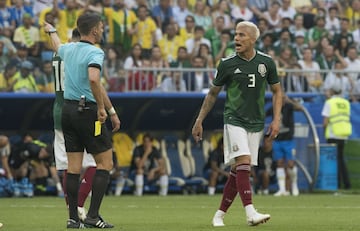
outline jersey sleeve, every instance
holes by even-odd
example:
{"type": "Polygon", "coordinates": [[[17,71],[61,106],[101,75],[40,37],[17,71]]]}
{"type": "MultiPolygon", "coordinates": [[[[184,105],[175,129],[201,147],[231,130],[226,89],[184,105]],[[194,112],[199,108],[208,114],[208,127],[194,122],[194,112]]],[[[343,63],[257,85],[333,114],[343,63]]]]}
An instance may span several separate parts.
{"type": "Polygon", "coordinates": [[[269,68],[269,73],[267,78],[267,82],[271,85],[278,83],[279,83],[279,78],[277,73],[277,69],[275,64],[273,60],[271,58],[270,61],[268,63],[269,67],[268,70],[269,68]]]}
{"type": "Polygon", "coordinates": [[[212,81],[213,85],[218,86],[223,86],[227,82],[227,78],[224,65],[224,61],[222,60],[221,60],[218,66],[216,71],[214,80],[212,81]]]}
{"type": "Polygon", "coordinates": [[[88,62],[88,66],[99,66],[100,70],[101,70],[103,65],[104,59],[104,52],[100,49],[98,48],[96,49],[92,52],[88,62]]]}

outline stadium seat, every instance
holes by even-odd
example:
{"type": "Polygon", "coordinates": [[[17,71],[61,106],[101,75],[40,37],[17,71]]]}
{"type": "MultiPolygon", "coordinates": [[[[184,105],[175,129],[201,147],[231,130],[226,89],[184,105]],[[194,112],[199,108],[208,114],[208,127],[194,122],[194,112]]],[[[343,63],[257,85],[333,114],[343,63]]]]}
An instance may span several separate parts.
{"type": "MultiPolygon", "coordinates": [[[[204,168],[208,160],[210,152],[216,149],[219,139],[222,138],[223,134],[222,132],[216,132],[211,134],[209,137],[209,140],[205,139],[197,144],[196,144],[194,140],[189,138],[188,142],[190,143],[187,145],[193,156],[197,167],[200,163],[201,164],[203,168],[204,168]]],[[[203,177],[207,180],[209,179],[210,175],[210,169],[195,169],[198,175],[202,170],[203,177]]],[[[222,192],[224,185],[223,183],[217,183],[216,186],[216,191],[218,192],[222,192]]]]}
{"type": "Polygon", "coordinates": [[[185,190],[192,193],[196,192],[204,186],[205,182],[201,179],[192,178],[191,171],[191,166],[190,159],[185,156],[185,143],[176,136],[174,135],[167,135],[163,137],[161,143],[161,147],[163,155],[166,159],[167,169],[169,175],[169,179],[173,180],[174,179],[179,182],[184,182],[185,190]]]}
{"type": "Polygon", "coordinates": [[[207,162],[209,150],[210,150],[210,144],[207,140],[203,140],[200,142],[196,143],[193,137],[189,137],[186,141],[186,152],[187,156],[190,160],[192,175],[194,179],[194,177],[205,180],[204,181],[204,185],[208,183],[206,179],[205,178],[204,171],[204,167],[207,162]]]}

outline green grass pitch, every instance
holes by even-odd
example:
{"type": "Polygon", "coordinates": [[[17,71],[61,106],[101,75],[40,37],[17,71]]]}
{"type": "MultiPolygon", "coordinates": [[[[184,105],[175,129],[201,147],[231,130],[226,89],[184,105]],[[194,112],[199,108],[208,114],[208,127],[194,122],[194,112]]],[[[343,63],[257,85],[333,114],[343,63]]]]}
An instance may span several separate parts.
{"type": "MultiPolygon", "coordinates": [[[[110,230],[129,231],[208,231],[214,230],[233,231],[259,230],[280,231],[343,231],[360,230],[359,220],[360,216],[360,194],[303,194],[298,197],[253,196],[253,201],[259,212],[271,213],[271,218],[269,222],[255,227],[250,227],[246,224],[244,211],[242,207],[240,198],[236,198],[224,219],[226,226],[213,228],[211,224],[211,218],[218,207],[222,196],[218,194],[214,196],[200,195],[170,195],[166,197],[161,197],[154,195],[146,195],[142,197],[137,197],[130,195],[125,195],[120,197],[108,196],[104,198],[100,212],[107,221],[114,224],[115,228],[110,230]]],[[[32,198],[0,198],[0,222],[4,224],[0,231],[61,231],[65,230],[67,214],[63,198],[51,197],[36,197],[32,198]]]]}

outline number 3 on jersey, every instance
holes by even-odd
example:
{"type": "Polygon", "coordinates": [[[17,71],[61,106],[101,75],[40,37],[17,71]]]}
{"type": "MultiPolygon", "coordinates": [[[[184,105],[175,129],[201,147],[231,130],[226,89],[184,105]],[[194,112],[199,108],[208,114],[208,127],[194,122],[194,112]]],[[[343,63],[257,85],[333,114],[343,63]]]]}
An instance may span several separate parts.
{"type": "Polygon", "coordinates": [[[248,74],[249,80],[249,82],[248,87],[251,88],[249,87],[254,88],[255,86],[255,81],[256,77],[255,79],[255,74],[248,74]]]}

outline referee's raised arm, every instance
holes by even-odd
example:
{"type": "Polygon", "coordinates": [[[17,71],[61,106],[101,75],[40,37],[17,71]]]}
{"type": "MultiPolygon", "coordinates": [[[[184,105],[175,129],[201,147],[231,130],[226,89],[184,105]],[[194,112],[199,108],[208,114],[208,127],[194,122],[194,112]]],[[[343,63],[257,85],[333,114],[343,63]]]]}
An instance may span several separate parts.
{"type": "Polygon", "coordinates": [[[53,51],[57,52],[59,47],[60,47],[61,43],[59,36],[58,36],[56,28],[50,24],[46,22],[45,21],[44,28],[45,32],[48,33],[51,38],[50,40],[50,44],[53,50],[53,51]]]}

